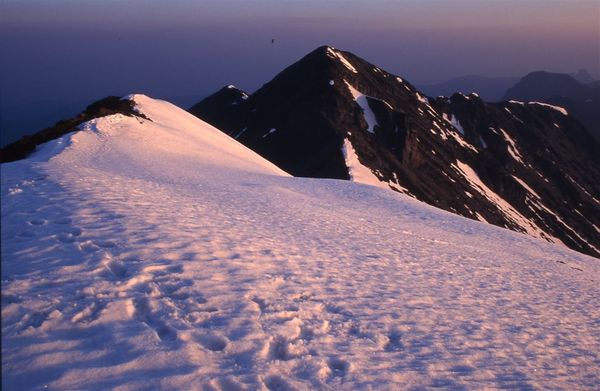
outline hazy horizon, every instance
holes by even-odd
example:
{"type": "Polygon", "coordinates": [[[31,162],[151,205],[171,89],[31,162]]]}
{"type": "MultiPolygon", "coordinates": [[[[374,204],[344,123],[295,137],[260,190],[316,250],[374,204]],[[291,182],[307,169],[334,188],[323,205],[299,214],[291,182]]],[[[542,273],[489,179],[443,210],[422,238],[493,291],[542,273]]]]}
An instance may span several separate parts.
{"type": "Polygon", "coordinates": [[[180,98],[178,103],[187,104],[231,83],[251,93],[289,65],[320,45],[327,44],[352,52],[416,84],[432,83],[466,75],[479,75],[491,77],[519,77],[536,70],[567,73],[586,68],[597,79],[600,75],[600,3],[596,1],[440,1],[329,1],[325,3],[305,0],[280,2],[269,0],[205,1],[199,4],[191,1],[17,1],[5,0],[0,6],[0,51],[4,59],[0,65],[1,85],[0,106],[3,136],[27,121],[21,118],[27,108],[50,111],[52,105],[73,105],[72,111],[80,111],[80,105],[105,96],[141,92],[163,98],[180,98]]]}

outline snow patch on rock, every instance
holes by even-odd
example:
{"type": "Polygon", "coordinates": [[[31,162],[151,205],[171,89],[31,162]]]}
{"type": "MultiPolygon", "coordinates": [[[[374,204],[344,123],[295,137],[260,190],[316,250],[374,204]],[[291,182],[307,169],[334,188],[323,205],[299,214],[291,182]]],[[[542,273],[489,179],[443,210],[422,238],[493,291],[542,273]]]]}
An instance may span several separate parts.
{"type": "Polygon", "coordinates": [[[500,133],[501,132],[504,139],[507,143],[507,149],[512,158],[518,162],[524,164],[523,158],[522,155],[518,149],[516,144],[514,140],[508,135],[504,129],[500,128],[499,129],[500,133]]]}
{"type": "Polygon", "coordinates": [[[378,125],[376,118],[368,103],[367,96],[356,89],[345,80],[344,81],[355,101],[363,111],[364,118],[368,125],[367,132],[374,133],[375,126],[379,126],[378,125]]]}
{"type": "Polygon", "coordinates": [[[464,129],[459,121],[455,116],[454,114],[451,114],[449,118],[446,113],[443,113],[443,118],[455,128],[460,134],[464,136],[465,132],[464,133],[464,129]]]}
{"type": "Polygon", "coordinates": [[[533,101],[535,102],[528,102],[529,105],[537,105],[549,108],[559,112],[564,115],[568,115],[568,113],[566,109],[562,107],[554,105],[546,104],[548,103],[537,102],[533,101]]]}
{"type": "Polygon", "coordinates": [[[263,134],[262,138],[265,138],[271,134],[277,131],[277,129],[275,128],[271,128],[269,131],[264,134],[263,134]]]}
{"type": "Polygon", "coordinates": [[[344,156],[346,164],[348,168],[350,177],[352,181],[373,186],[387,188],[387,186],[382,186],[383,182],[367,167],[362,164],[359,159],[352,144],[348,138],[345,138],[342,148],[342,152],[344,156]]]}
{"type": "Polygon", "coordinates": [[[490,200],[506,218],[527,233],[532,236],[540,238],[544,238],[554,243],[562,243],[558,239],[553,237],[543,230],[532,221],[524,216],[519,212],[509,203],[491,189],[481,180],[479,176],[469,165],[457,160],[451,166],[466,179],[470,183],[472,188],[490,200]]]}
{"type": "Polygon", "coordinates": [[[327,55],[332,58],[337,59],[349,70],[354,73],[358,73],[358,72],[350,62],[338,51],[333,48],[329,47],[327,49],[327,55]]]}

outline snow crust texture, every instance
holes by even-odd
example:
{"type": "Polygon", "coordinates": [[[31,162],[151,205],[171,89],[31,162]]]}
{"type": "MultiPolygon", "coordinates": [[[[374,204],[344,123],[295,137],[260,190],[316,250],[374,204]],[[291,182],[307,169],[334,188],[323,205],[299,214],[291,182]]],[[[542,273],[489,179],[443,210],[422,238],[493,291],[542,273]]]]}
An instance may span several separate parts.
{"type": "Polygon", "coordinates": [[[137,94],[131,97],[150,121],[115,115],[87,122],[82,130],[48,144],[31,158],[2,166],[2,389],[202,389],[206,390],[403,389],[595,389],[600,383],[600,268],[598,260],[537,239],[449,214],[392,191],[345,181],[293,178],[212,127],[169,104],[137,94]]]}

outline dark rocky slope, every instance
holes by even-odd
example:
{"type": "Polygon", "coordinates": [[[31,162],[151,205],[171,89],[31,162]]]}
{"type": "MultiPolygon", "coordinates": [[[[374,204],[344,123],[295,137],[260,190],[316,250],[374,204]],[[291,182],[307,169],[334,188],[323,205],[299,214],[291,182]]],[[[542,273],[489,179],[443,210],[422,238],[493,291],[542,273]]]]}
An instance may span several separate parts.
{"type": "Polygon", "coordinates": [[[600,256],[600,147],[577,120],[555,108],[538,104],[504,103],[485,103],[476,95],[455,94],[449,98],[428,99],[407,82],[350,53],[327,47],[320,47],[286,69],[250,96],[232,86],[225,88],[191,108],[192,113],[226,132],[293,175],[347,179],[364,182],[364,171],[352,158],[356,158],[372,177],[368,182],[394,189],[445,210],[555,242],[561,242],[574,249],[596,256],[600,256]]]}

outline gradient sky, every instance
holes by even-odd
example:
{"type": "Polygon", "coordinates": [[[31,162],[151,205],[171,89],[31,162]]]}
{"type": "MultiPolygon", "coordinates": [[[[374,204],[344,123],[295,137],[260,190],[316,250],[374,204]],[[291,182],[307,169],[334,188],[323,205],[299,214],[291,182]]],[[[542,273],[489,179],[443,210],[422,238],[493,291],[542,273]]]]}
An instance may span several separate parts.
{"type": "Polygon", "coordinates": [[[133,92],[142,92],[187,105],[231,82],[251,93],[284,68],[318,46],[328,44],[354,53],[415,83],[439,81],[468,74],[491,76],[521,76],[533,70],[573,72],[586,67],[595,77],[600,77],[600,0],[443,0],[381,1],[334,0],[324,1],[300,0],[223,0],[217,1],[87,0],[57,1],[3,0],[0,4],[0,108],[3,134],[24,124],[22,110],[47,102],[51,106],[69,103],[77,107],[110,94],[122,95],[133,92]]]}

